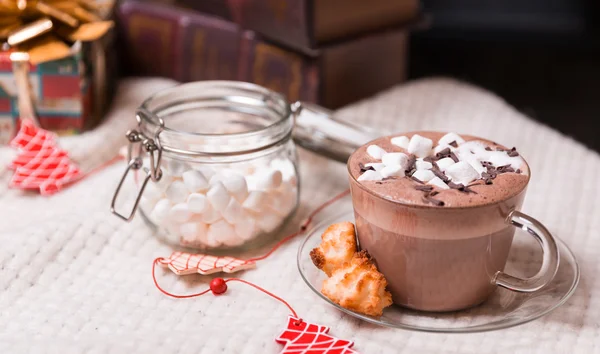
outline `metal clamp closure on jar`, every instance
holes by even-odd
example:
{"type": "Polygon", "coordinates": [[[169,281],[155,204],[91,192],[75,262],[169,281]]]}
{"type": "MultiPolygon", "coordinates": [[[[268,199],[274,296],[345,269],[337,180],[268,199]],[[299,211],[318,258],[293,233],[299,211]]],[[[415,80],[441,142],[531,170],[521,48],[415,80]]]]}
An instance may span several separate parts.
{"type": "MultiPolygon", "coordinates": [[[[114,193],[111,203],[111,212],[120,218],[126,221],[131,221],[134,217],[145,188],[149,180],[157,183],[162,177],[162,171],[160,167],[162,155],[162,146],[160,140],[160,134],[164,129],[164,121],[159,116],[159,127],[154,134],[152,140],[146,136],[139,130],[134,129],[127,132],[125,137],[129,140],[127,151],[127,158],[128,164],[122,177],[114,193]],[[116,211],[115,206],[119,193],[125,181],[127,176],[131,170],[140,170],[143,166],[142,152],[148,154],[150,161],[150,169],[144,168],[146,175],[142,183],[135,199],[133,207],[128,216],[126,216],[116,211]],[[135,157],[133,154],[136,144],[139,145],[135,157]]],[[[147,110],[139,107],[136,111],[136,119],[138,123],[138,127],[141,127],[141,114],[148,114],[147,110]]]]}

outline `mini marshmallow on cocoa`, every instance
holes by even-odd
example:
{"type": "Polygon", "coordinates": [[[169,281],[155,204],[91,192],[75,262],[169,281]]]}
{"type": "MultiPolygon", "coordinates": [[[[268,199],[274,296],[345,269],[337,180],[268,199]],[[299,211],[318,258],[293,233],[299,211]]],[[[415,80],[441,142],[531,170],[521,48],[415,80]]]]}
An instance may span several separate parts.
{"type": "Polygon", "coordinates": [[[367,170],[356,179],[359,181],[379,181],[383,179],[383,176],[379,172],[371,170],[367,170]]]}
{"type": "Polygon", "coordinates": [[[388,165],[390,166],[385,166],[380,172],[382,178],[393,177],[404,177],[405,175],[405,169],[402,167],[398,165],[388,165]]]}
{"type": "Polygon", "coordinates": [[[417,160],[415,163],[416,169],[419,170],[429,170],[433,168],[433,166],[431,162],[421,160],[417,160]]]}
{"type": "Polygon", "coordinates": [[[408,155],[407,155],[403,153],[396,152],[394,153],[387,153],[382,156],[382,162],[386,167],[389,166],[398,166],[404,169],[406,169],[408,164],[409,159],[408,155]]]}
{"type": "Polygon", "coordinates": [[[409,138],[405,136],[398,136],[390,139],[391,144],[395,145],[404,149],[408,149],[409,143],[409,138]]]}
{"type": "Polygon", "coordinates": [[[464,161],[460,161],[448,167],[445,172],[452,182],[462,184],[466,186],[471,182],[479,178],[479,174],[468,162],[464,161]]]}
{"type": "Polygon", "coordinates": [[[415,133],[411,138],[408,147],[408,152],[415,155],[417,157],[423,158],[429,156],[431,152],[433,146],[433,142],[431,139],[425,138],[415,133]]]}
{"type": "Polygon", "coordinates": [[[374,159],[379,160],[381,159],[383,155],[387,153],[385,150],[377,145],[369,145],[366,150],[367,154],[374,159]]]}
{"type": "Polygon", "coordinates": [[[438,142],[439,145],[446,145],[450,146],[454,141],[457,145],[460,145],[465,142],[465,140],[457,134],[453,132],[450,132],[441,137],[438,142]]]}
{"type": "Polygon", "coordinates": [[[455,162],[452,158],[448,157],[436,161],[436,165],[438,166],[441,171],[444,171],[449,167],[455,164],[455,162]]]}
{"type": "Polygon", "coordinates": [[[435,174],[430,170],[418,170],[414,172],[412,176],[413,177],[425,183],[429,181],[435,177],[435,174]]]}
{"type": "Polygon", "coordinates": [[[433,177],[435,178],[433,178],[426,183],[428,184],[437,187],[443,190],[447,190],[451,188],[443,181],[443,180],[436,176],[433,177]]]}

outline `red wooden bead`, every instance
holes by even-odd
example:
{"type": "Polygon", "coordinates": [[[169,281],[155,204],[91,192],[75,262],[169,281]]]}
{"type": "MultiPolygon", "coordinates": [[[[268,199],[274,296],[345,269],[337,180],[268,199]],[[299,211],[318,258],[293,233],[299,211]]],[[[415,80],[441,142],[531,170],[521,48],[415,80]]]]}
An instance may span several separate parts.
{"type": "Polygon", "coordinates": [[[212,292],[216,295],[224,293],[227,289],[227,285],[224,279],[222,278],[214,278],[210,283],[210,288],[212,292]]]}

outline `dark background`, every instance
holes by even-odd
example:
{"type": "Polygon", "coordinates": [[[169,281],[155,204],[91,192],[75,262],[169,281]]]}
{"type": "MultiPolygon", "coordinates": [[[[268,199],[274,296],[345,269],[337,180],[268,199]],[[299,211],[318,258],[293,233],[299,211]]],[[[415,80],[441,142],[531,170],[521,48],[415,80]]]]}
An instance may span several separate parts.
{"type": "Polygon", "coordinates": [[[430,23],[427,29],[415,32],[411,39],[410,76],[414,78],[435,75],[452,76],[486,88],[501,96],[524,113],[549,125],[578,140],[600,152],[600,1],[570,0],[423,0],[423,6],[430,23]]]}

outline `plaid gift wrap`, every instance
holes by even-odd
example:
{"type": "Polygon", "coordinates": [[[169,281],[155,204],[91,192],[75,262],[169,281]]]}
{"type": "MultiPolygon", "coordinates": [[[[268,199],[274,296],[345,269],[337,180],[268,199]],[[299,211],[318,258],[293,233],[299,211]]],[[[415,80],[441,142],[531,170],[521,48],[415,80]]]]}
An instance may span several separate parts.
{"type": "MultiPolygon", "coordinates": [[[[64,134],[70,134],[81,131],[84,127],[86,118],[90,113],[91,109],[92,93],[89,77],[82,53],[80,51],[73,55],[62,59],[41,63],[36,65],[30,64],[29,77],[30,91],[41,127],[64,134]]],[[[18,120],[19,114],[16,83],[12,70],[12,64],[9,51],[0,52],[0,144],[6,144],[15,133],[18,127],[18,120]]]]}

